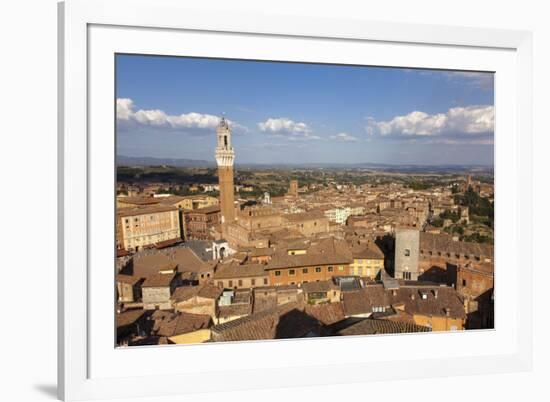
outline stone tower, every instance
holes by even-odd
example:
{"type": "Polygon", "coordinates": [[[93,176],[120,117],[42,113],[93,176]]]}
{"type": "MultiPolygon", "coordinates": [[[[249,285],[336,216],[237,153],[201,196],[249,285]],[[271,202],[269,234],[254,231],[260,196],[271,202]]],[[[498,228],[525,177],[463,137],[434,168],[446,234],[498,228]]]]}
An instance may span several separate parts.
{"type": "Polygon", "coordinates": [[[395,233],[395,247],[394,270],[394,277],[397,279],[418,280],[419,270],[419,253],[420,233],[418,229],[414,228],[396,228],[395,233]]]}
{"type": "Polygon", "coordinates": [[[298,181],[296,180],[291,180],[288,192],[288,195],[296,197],[298,194],[298,181]]]}
{"type": "Polygon", "coordinates": [[[220,204],[222,219],[222,225],[228,223],[235,221],[234,194],[234,174],[233,169],[235,154],[231,142],[231,131],[227,122],[223,116],[216,130],[217,134],[217,146],[215,151],[215,155],[218,168],[220,200],[220,204]]]}

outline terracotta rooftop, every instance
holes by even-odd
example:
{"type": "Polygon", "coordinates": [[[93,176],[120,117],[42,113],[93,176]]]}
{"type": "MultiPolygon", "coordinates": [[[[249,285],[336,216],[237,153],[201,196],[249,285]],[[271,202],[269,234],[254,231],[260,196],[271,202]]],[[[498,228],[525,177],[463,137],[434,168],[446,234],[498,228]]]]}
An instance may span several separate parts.
{"type": "Polygon", "coordinates": [[[125,208],[117,209],[117,217],[137,216],[150,214],[166,212],[177,211],[177,208],[169,205],[152,205],[148,206],[135,208],[125,208]]]}
{"type": "Polygon", "coordinates": [[[213,205],[208,207],[198,208],[193,210],[187,211],[187,214],[203,214],[216,213],[221,211],[221,206],[219,205],[213,205]]]}
{"type": "Polygon", "coordinates": [[[118,202],[135,205],[150,205],[159,204],[161,201],[161,199],[157,197],[122,197],[120,196],[116,198],[118,202]]]}
{"type": "Polygon", "coordinates": [[[170,337],[187,333],[202,329],[208,328],[211,323],[211,319],[210,315],[196,314],[192,314],[184,312],[178,313],[171,313],[171,315],[166,315],[159,319],[155,320],[154,330],[158,336],[170,337]]]}
{"type": "Polygon", "coordinates": [[[177,265],[178,272],[193,272],[200,273],[209,272],[213,270],[213,264],[204,261],[190,248],[186,247],[182,247],[175,250],[169,254],[170,257],[177,265]]]}
{"type": "Polygon", "coordinates": [[[420,234],[420,250],[429,251],[433,251],[456,254],[474,256],[484,256],[493,259],[494,247],[491,245],[471,242],[455,241],[448,234],[437,234],[422,232],[420,234]]]}
{"type": "Polygon", "coordinates": [[[310,220],[321,219],[326,219],[325,215],[319,210],[314,210],[312,211],[300,213],[288,214],[286,214],[282,216],[290,222],[298,222],[310,220]]]}
{"type": "Polygon", "coordinates": [[[427,284],[418,286],[408,283],[400,286],[399,289],[385,290],[382,284],[378,283],[373,285],[368,285],[359,291],[347,292],[343,294],[343,298],[344,308],[347,315],[367,314],[372,312],[372,307],[390,307],[397,304],[402,304],[405,312],[409,314],[414,314],[432,316],[444,316],[448,313],[450,317],[464,319],[466,316],[463,303],[459,295],[455,289],[449,287],[427,284]]]}
{"type": "Polygon", "coordinates": [[[353,255],[353,258],[358,259],[384,259],[384,254],[376,244],[370,242],[366,244],[355,245],[351,249],[353,255]]]}
{"type": "Polygon", "coordinates": [[[324,325],[330,325],[345,319],[345,315],[343,305],[340,301],[336,303],[332,303],[313,305],[306,305],[305,310],[307,314],[313,317],[317,320],[324,325]]]}
{"type": "Polygon", "coordinates": [[[294,338],[301,337],[318,328],[319,324],[316,319],[308,315],[295,303],[287,303],[287,304],[243,317],[226,323],[215,325],[212,329],[212,341],[233,341],[275,339],[294,338]]]}
{"type": "Polygon", "coordinates": [[[327,265],[348,264],[352,262],[352,255],[350,249],[344,242],[331,238],[321,240],[319,243],[313,244],[308,248],[306,254],[289,255],[286,250],[277,251],[272,257],[271,261],[266,266],[267,270],[286,268],[321,265],[327,265]]]}
{"type": "Polygon", "coordinates": [[[234,261],[229,263],[221,263],[217,265],[214,275],[214,279],[224,279],[239,278],[258,277],[262,277],[267,275],[265,269],[265,265],[261,264],[240,264],[234,261]]]}
{"type": "Polygon", "coordinates": [[[123,327],[134,323],[138,320],[145,314],[145,310],[139,309],[131,309],[116,315],[116,324],[117,328],[123,327]]]}
{"type": "Polygon", "coordinates": [[[204,298],[213,299],[215,300],[218,299],[223,290],[209,283],[204,283],[206,284],[195,286],[183,286],[176,288],[172,296],[172,301],[179,302],[187,300],[197,296],[204,298]]]}
{"type": "Polygon", "coordinates": [[[135,256],[132,261],[133,267],[133,275],[140,277],[145,278],[158,273],[159,271],[172,270],[176,268],[176,263],[171,260],[165,255],[161,253],[157,252],[157,253],[146,255],[135,256]]]}
{"type": "Polygon", "coordinates": [[[176,275],[175,273],[167,274],[158,273],[147,278],[142,285],[142,287],[166,287],[170,286],[176,275]]]}
{"type": "Polygon", "coordinates": [[[118,274],[116,278],[117,283],[118,282],[123,283],[131,285],[136,285],[142,278],[138,276],[119,274],[118,274]]]}
{"type": "Polygon", "coordinates": [[[382,334],[403,333],[426,332],[431,332],[431,328],[408,323],[395,321],[375,319],[364,319],[341,330],[336,334],[341,335],[365,335],[382,334]]]}

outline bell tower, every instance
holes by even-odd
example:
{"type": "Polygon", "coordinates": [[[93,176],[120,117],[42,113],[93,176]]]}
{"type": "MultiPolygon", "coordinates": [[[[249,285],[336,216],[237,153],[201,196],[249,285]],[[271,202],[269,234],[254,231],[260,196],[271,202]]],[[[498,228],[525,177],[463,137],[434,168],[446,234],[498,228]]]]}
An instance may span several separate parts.
{"type": "Polygon", "coordinates": [[[216,130],[217,136],[217,146],[215,151],[215,155],[218,168],[220,200],[220,204],[222,219],[222,224],[233,222],[235,219],[234,196],[234,175],[233,168],[235,156],[233,148],[231,144],[231,131],[228,123],[224,117],[222,117],[216,130]]]}

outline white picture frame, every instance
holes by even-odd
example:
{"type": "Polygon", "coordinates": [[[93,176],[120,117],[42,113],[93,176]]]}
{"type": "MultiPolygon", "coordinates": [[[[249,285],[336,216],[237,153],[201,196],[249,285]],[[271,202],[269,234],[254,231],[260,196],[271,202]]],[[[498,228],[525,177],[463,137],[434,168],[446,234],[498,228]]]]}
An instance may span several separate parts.
{"type": "MultiPolygon", "coordinates": [[[[530,370],[532,362],[531,278],[532,188],[531,150],[532,38],[530,32],[473,28],[419,25],[361,20],[328,20],[298,16],[232,13],[219,14],[212,10],[185,7],[185,3],[177,0],[70,0],[59,5],[59,329],[58,393],[63,400],[154,396],[211,391],[267,388],[467,374],[497,373],[530,370]],[[104,101],[112,98],[113,88],[107,84],[114,79],[108,56],[120,51],[183,55],[176,45],[186,35],[204,35],[226,41],[226,47],[211,54],[214,47],[192,50],[196,54],[221,57],[268,58],[269,54],[257,44],[269,42],[273,59],[300,60],[300,53],[292,53],[292,46],[277,46],[281,40],[287,45],[306,40],[314,47],[332,46],[330,55],[322,60],[346,63],[346,52],[338,53],[344,47],[365,46],[372,51],[371,59],[378,57],[393,66],[496,70],[496,122],[495,176],[498,202],[497,217],[496,269],[507,274],[496,279],[499,283],[496,305],[496,330],[465,333],[432,334],[429,343],[453,342],[457,349],[444,356],[424,350],[410,350],[410,341],[421,345],[422,336],[408,335],[404,342],[398,337],[355,337],[324,340],[256,342],[233,345],[223,344],[116,351],[100,334],[114,330],[113,319],[102,314],[114,301],[114,297],[101,302],[93,295],[113,287],[108,268],[104,274],[93,268],[103,256],[89,245],[112,240],[104,231],[113,221],[108,214],[112,200],[100,196],[112,190],[114,150],[109,148],[114,134],[114,105],[104,101]],[[368,357],[356,352],[352,359],[338,354],[325,355],[327,348],[339,346],[352,352],[369,344],[375,346],[368,357]],[[239,360],[232,368],[209,370],[200,360],[211,361],[215,356],[225,356],[229,362],[239,360]],[[272,356],[262,364],[238,356],[272,356]],[[183,370],[168,363],[181,358],[188,362],[183,370]],[[506,228],[499,227],[498,218],[505,214],[510,217],[506,228]],[[284,355],[284,351],[294,357],[291,364],[276,358],[284,355]],[[123,375],[116,373],[116,367],[127,367],[123,375]],[[112,132],[104,137],[97,136],[98,130],[112,132]],[[167,364],[155,365],[153,359],[163,360],[167,364]],[[408,367],[412,359],[416,368],[412,372],[408,367]],[[394,356],[386,347],[391,340],[394,356]],[[404,52],[387,52],[398,47],[404,52]],[[102,224],[98,216],[107,217],[102,224]]],[[[304,60],[317,59],[311,52],[304,60]]],[[[108,258],[112,249],[103,251],[108,258]]]]}

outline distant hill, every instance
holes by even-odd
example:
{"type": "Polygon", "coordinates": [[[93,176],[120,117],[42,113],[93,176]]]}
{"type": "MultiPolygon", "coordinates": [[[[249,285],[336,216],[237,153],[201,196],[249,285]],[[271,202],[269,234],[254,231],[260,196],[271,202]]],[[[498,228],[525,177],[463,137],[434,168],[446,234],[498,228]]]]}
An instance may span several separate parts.
{"type": "Polygon", "coordinates": [[[143,157],[134,157],[119,155],[117,157],[117,166],[160,166],[164,165],[178,167],[214,167],[216,166],[214,161],[199,160],[189,159],[167,158],[143,157]]]}
{"type": "MultiPolygon", "coordinates": [[[[493,174],[494,169],[493,166],[483,165],[425,165],[403,164],[361,163],[286,163],[236,163],[236,168],[247,169],[264,169],[268,168],[275,169],[355,169],[391,172],[416,173],[462,173],[493,174]]],[[[118,155],[117,160],[117,166],[169,166],[186,168],[193,167],[216,167],[215,161],[171,158],[139,157],[133,157],[118,155]]]]}

